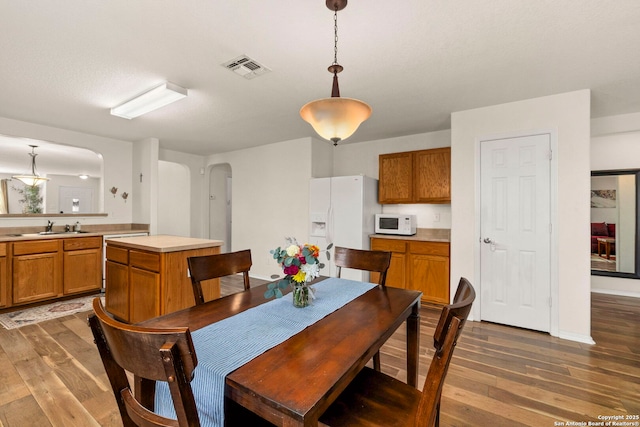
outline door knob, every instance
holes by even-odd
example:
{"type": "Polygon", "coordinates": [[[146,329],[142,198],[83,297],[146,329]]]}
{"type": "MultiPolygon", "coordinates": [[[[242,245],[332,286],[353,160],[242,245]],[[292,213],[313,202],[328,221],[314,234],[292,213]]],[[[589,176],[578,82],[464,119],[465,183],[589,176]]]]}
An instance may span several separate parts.
{"type": "Polygon", "coordinates": [[[483,242],[487,244],[491,244],[493,243],[492,239],[487,237],[488,238],[484,238],[483,241],[483,242]]]}

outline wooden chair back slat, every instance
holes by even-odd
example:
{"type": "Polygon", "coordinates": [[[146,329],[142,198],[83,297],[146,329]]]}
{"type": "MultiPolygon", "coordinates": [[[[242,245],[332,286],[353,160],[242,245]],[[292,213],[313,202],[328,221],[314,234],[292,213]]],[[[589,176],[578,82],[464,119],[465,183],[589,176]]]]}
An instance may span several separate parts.
{"type": "Polygon", "coordinates": [[[461,278],[453,302],[443,308],[439,321],[434,332],[434,353],[428,373],[424,384],[415,422],[415,427],[430,427],[439,425],[440,400],[445,378],[448,370],[455,346],[465,324],[476,296],[474,288],[466,278],[461,278]]]}
{"type": "Polygon", "coordinates": [[[386,251],[368,250],[363,250],[340,247],[336,246],[334,250],[334,261],[337,268],[337,277],[340,277],[342,267],[379,273],[378,285],[385,286],[387,272],[390,265],[391,257],[391,252],[386,251]]]}
{"type": "Polygon", "coordinates": [[[197,358],[188,328],[171,328],[157,329],[139,327],[118,322],[106,312],[99,298],[94,298],[93,303],[93,313],[88,320],[91,329],[120,411],[124,426],[163,427],[174,427],[199,426],[199,420],[190,383],[197,363],[197,358]],[[162,417],[152,412],[155,392],[155,381],[164,381],[168,383],[177,417],[177,421],[162,417]],[[127,378],[126,370],[134,375],[135,396],[127,378]]]}
{"type": "Polygon", "coordinates": [[[239,273],[243,273],[243,283],[245,291],[250,288],[249,271],[252,265],[251,251],[249,249],[234,252],[219,254],[191,257],[187,258],[196,305],[205,303],[201,282],[207,280],[233,275],[239,273]]]}

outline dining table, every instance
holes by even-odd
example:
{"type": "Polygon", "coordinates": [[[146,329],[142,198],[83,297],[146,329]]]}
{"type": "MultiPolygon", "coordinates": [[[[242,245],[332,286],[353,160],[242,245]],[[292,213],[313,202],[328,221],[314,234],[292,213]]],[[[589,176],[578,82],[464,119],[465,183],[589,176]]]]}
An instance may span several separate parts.
{"type": "MultiPolygon", "coordinates": [[[[276,425],[283,426],[317,426],[319,418],[324,412],[398,328],[406,322],[406,342],[407,384],[416,387],[418,378],[419,326],[420,291],[360,283],[367,286],[363,291],[345,304],[315,320],[283,341],[250,358],[224,376],[224,400],[234,402],[276,425]]],[[[256,312],[271,301],[264,296],[268,283],[195,306],[138,323],[141,326],[157,328],[174,327],[188,327],[192,333],[198,361],[206,359],[208,352],[198,350],[197,331],[231,320],[240,321],[244,315],[253,313],[252,322],[256,321],[256,312]]],[[[289,311],[294,318],[323,308],[323,280],[334,285],[349,286],[349,281],[335,283],[340,279],[321,277],[314,284],[318,298],[310,306],[289,311]]],[[[237,346],[239,352],[243,350],[240,342],[216,342],[213,336],[214,346],[237,346]]],[[[290,290],[285,290],[284,301],[291,305],[290,290]]],[[[194,376],[202,375],[199,365],[194,376]]],[[[205,393],[204,399],[215,398],[205,393]]]]}

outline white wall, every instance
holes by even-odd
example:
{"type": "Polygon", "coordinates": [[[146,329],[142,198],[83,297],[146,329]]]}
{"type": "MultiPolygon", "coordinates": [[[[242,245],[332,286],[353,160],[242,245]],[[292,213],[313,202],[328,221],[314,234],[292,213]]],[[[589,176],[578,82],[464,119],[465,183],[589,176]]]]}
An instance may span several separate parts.
{"type": "Polygon", "coordinates": [[[251,249],[253,264],[251,271],[252,276],[268,279],[272,274],[281,274],[280,269],[268,251],[285,244],[284,237],[291,236],[304,240],[308,234],[309,181],[312,168],[312,138],[296,139],[244,150],[240,150],[211,156],[207,160],[208,165],[227,163],[231,166],[233,176],[232,191],[233,196],[232,219],[232,251],[251,249]]]}
{"type": "MultiPolygon", "coordinates": [[[[378,159],[380,154],[446,147],[451,146],[451,134],[449,130],[418,134],[351,144],[339,144],[334,149],[334,176],[363,175],[378,179],[379,175],[379,163],[378,159]]],[[[383,205],[383,213],[415,214],[417,218],[417,227],[422,228],[451,228],[451,204],[403,204],[401,205],[383,205]],[[440,220],[435,220],[437,215],[440,220]]]]}
{"type": "Polygon", "coordinates": [[[333,144],[326,141],[314,138],[311,138],[312,158],[312,177],[317,178],[321,178],[334,176],[334,154],[335,152],[333,144]]]}
{"type": "MultiPolygon", "coordinates": [[[[556,275],[551,280],[557,294],[552,307],[552,334],[565,338],[590,343],[590,298],[589,223],[590,167],[590,91],[583,90],[574,92],[465,111],[452,113],[452,205],[451,248],[451,283],[453,291],[461,275],[479,285],[479,230],[477,202],[479,196],[478,179],[478,167],[479,139],[487,137],[551,130],[557,137],[557,151],[554,155],[557,166],[557,186],[552,188],[555,224],[552,239],[552,268],[556,275]]],[[[473,318],[480,319],[480,304],[473,304],[473,318]]]]}
{"type": "MultiPolygon", "coordinates": [[[[104,188],[99,189],[104,193],[98,197],[104,197],[104,211],[109,215],[105,217],[76,217],[84,224],[99,224],[132,223],[132,204],[129,200],[126,204],[120,197],[121,191],[131,191],[132,151],[132,142],[125,141],[108,138],[46,126],[0,117],[0,134],[42,140],[65,145],[70,145],[89,149],[104,156],[103,177],[104,188]],[[115,199],[108,190],[114,186],[120,189],[115,199]]],[[[0,218],[0,227],[36,226],[45,225],[48,218],[0,218]]]]}
{"type": "MultiPolygon", "coordinates": [[[[190,212],[187,218],[183,216],[184,225],[188,223],[189,231],[188,237],[208,238],[206,230],[208,222],[208,203],[207,188],[204,169],[205,163],[205,157],[203,156],[184,153],[163,149],[159,149],[158,156],[159,160],[176,163],[182,165],[187,168],[189,180],[189,189],[188,189],[190,204],[190,212]]],[[[161,186],[158,191],[163,191],[161,186]]]]}
{"type": "MultiPolygon", "coordinates": [[[[591,138],[591,171],[623,169],[640,169],[640,113],[636,114],[617,116],[594,119],[592,129],[596,135],[591,138]]],[[[640,280],[600,276],[591,276],[592,291],[640,297],[640,280]]]]}
{"type": "Polygon", "coordinates": [[[163,161],[158,161],[158,225],[157,230],[158,234],[164,234],[187,237],[190,237],[190,214],[191,210],[190,195],[190,180],[189,171],[187,167],[181,164],[163,161]]]}
{"type": "MultiPolygon", "coordinates": [[[[149,138],[142,141],[137,141],[133,146],[133,165],[131,177],[132,187],[130,192],[129,202],[134,206],[133,219],[135,223],[149,224],[149,230],[151,235],[157,234],[158,192],[158,178],[159,140],[155,138],[149,138]]],[[[129,191],[121,189],[120,192],[125,191],[129,191]]]]}

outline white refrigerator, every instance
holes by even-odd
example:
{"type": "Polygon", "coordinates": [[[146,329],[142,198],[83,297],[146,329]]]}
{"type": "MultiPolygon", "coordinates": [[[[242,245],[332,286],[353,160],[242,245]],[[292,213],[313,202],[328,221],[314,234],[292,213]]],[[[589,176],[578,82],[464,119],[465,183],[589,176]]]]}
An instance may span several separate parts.
{"type": "MultiPolygon", "coordinates": [[[[330,243],[339,246],[356,249],[370,249],[369,236],[374,233],[374,217],[376,213],[381,213],[381,207],[378,203],[378,180],[359,175],[325,178],[311,178],[310,183],[310,219],[309,242],[318,246],[321,250],[320,261],[325,264],[325,268],[321,270],[321,275],[335,277],[336,269],[333,260],[333,250],[330,251],[330,261],[326,261],[325,250],[330,243]]],[[[343,269],[340,276],[350,280],[369,281],[369,273],[357,270],[343,269]]]]}

